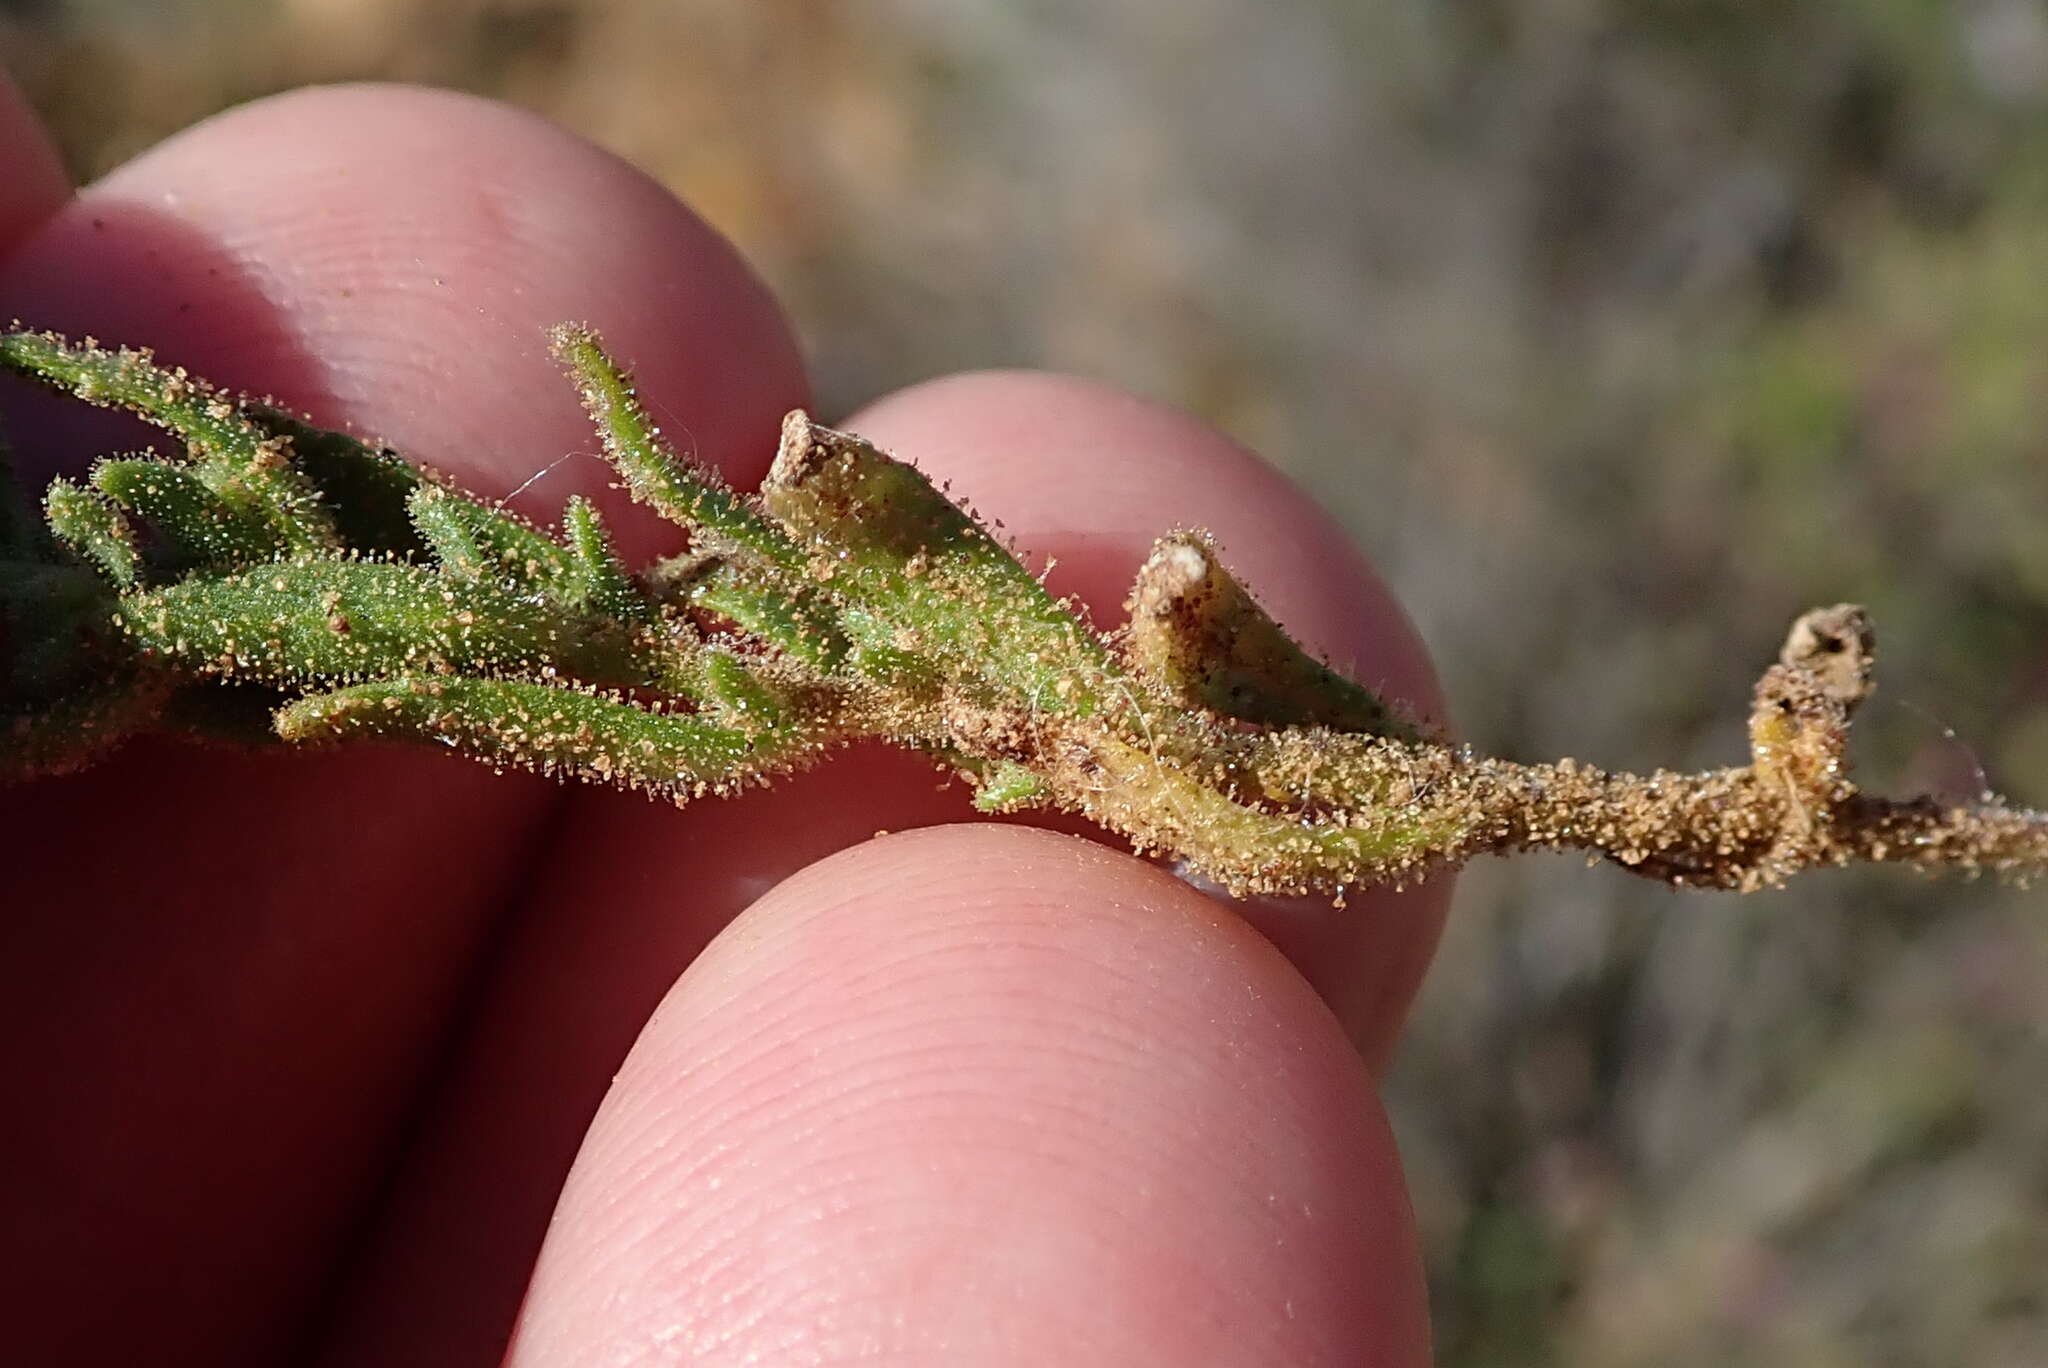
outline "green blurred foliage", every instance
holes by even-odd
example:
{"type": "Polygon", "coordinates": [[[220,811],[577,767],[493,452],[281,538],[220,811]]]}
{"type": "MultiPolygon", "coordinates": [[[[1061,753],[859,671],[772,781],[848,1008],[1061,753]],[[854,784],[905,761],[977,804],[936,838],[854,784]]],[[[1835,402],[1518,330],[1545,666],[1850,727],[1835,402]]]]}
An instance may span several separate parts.
{"type": "MultiPolygon", "coordinates": [[[[2048,803],[2048,16],[2035,0],[1128,0],[874,0],[615,0],[20,0],[0,8],[0,49],[87,175],[231,102],[309,81],[374,76],[450,83],[533,107],[610,146],[673,186],[750,253],[805,331],[827,414],[924,376],[978,364],[1046,365],[1090,373],[1197,411],[1289,468],[1371,549],[1434,645],[1462,730],[1489,750],[1635,766],[1715,764],[1737,756],[1744,690],[1797,610],[1845,598],[1875,609],[1885,651],[1864,761],[1887,787],[1998,788],[2048,803]]],[[[1447,1364],[2031,1364],[2048,1354],[2048,934],[2039,893],[1842,875],[1748,902],[1668,894],[1610,871],[1527,861],[1472,870],[1390,1091],[1427,1243],[1447,1364]]]]}

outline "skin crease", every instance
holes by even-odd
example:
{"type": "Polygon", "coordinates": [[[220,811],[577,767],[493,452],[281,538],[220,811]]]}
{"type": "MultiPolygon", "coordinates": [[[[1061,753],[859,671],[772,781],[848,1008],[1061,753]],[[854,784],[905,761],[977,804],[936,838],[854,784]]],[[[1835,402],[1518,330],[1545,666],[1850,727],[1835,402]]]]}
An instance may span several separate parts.
{"type": "MultiPolygon", "coordinates": [[[[22,1124],[0,1141],[12,1217],[0,1230],[0,1274],[29,1315],[9,1318],[22,1362],[491,1363],[501,1351],[558,1194],[562,1197],[512,1362],[616,1362],[676,1353],[880,1353],[896,1362],[1422,1362],[1428,1353],[1419,1264],[1390,1141],[1359,1054],[1382,1061],[1436,938],[1444,889],[1355,900],[1345,913],[1273,902],[1235,916],[1146,865],[1071,839],[1009,827],[950,827],[862,845],[872,833],[962,820],[965,800],[914,759],[864,750],[769,791],[679,812],[601,790],[564,790],[401,749],[258,757],[154,745],[72,778],[0,793],[8,839],[0,1059],[22,1124]],[[93,828],[115,809],[149,817],[112,852],[93,828]]],[[[585,318],[629,361],[669,431],[744,485],[765,466],[779,415],[806,395],[797,350],[772,301],[725,244],[637,172],[527,115],[445,92],[350,87],[288,94],[208,121],[65,202],[43,139],[10,91],[1,107],[0,235],[0,314],[159,347],[166,358],[423,452],[482,493],[531,485],[517,505],[546,518],[578,489],[604,501],[636,559],[674,543],[606,488],[585,427],[538,341],[547,323],[585,318]]],[[[1062,559],[1054,581],[1109,622],[1150,537],[1181,523],[1211,526],[1242,575],[1303,638],[1429,714],[1440,708],[1424,654],[1389,597],[1328,522],[1268,468],[1190,420],[1086,383],[1012,372],[934,381],[843,420],[949,480],[1025,545],[1062,559]]],[[[72,461],[143,439],[9,387],[4,397],[22,446],[72,461]]]]}

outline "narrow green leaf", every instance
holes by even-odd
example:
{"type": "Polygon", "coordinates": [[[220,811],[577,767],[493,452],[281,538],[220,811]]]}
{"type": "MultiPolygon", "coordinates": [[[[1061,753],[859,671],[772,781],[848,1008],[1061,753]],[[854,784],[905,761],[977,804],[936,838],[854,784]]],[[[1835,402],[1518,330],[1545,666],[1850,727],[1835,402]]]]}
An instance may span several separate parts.
{"type": "Polygon", "coordinates": [[[134,530],[120,510],[102,496],[73,481],[61,478],[54,480],[45,495],[44,509],[52,534],[98,568],[115,584],[126,588],[136,583],[139,560],[134,530]]]}
{"type": "Polygon", "coordinates": [[[436,485],[420,484],[407,499],[412,522],[434,554],[452,575],[462,578],[498,581],[560,593],[580,581],[569,552],[546,534],[509,511],[491,508],[464,494],[436,485]]]}
{"type": "Polygon", "coordinates": [[[639,401],[630,377],[604,352],[596,336],[586,328],[563,324],[550,334],[555,355],[573,378],[608,456],[634,498],[690,532],[700,545],[747,554],[792,569],[803,559],[792,543],[711,472],[680,460],[666,444],[639,401]]]}
{"type": "Polygon", "coordinates": [[[750,734],[775,728],[780,725],[786,715],[785,703],[740,661],[724,651],[710,651],[703,658],[703,685],[709,701],[723,717],[750,734]]]}
{"type": "Polygon", "coordinates": [[[593,502],[581,496],[573,496],[568,501],[563,517],[565,540],[583,590],[582,601],[590,609],[620,621],[641,623],[652,620],[653,609],[617,556],[610,537],[593,502]]]}
{"type": "Polygon", "coordinates": [[[806,584],[789,584],[784,577],[762,573],[721,557],[699,568],[688,591],[688,602],[728,619],[744,632],[766,641],[822,674],[837,670],[846,657],[848,643],[835,624],[833,607],[806,584]]]}
{"type": "Polygon", "coordinates": [[[221,578],[196,578],[123,598],[118,618],[139,646],[184,660],[211,674],[285,684],[443,672],[540,674],[554,669],[599,682],[636,685],[649,669],[638,643],[614,626],[568,619],[551,605],[480,582],[456,579],[410,564],[344,561],[277,563],[221,578]]]}
{"type": "Polygon", "coordinates": [[[1098,709],[1117,667],[1096,637],[1004,548],[912,466],[894,460],[857,437],[813,425],[795,413],[785,424],[783,446],[763,488],[763,503],[811,552],[811,576],[842,605],[841,624],[858,645],[937,660],[949,674],[976,676],[993,692],[1035,709],[1086,713],[1098,709]]]}
{"type": "Polygon", "coordinates": [[[652,711],[621,699],[586,691],[528,682],[428,675],[368,684],[301,699],[277,713],[278,734],[292,741],[334,740],[357,735],[405,736],[432,741],[491,762],[653,792],[680,800],[782,769],[801,751],[785,737],[757,737],[689,715],[652,711]]]}
{"type": "Polygon", "coordinates": [[[75,347],[53,333],[0,332],[0,364],[97,405],[132,412],[182,439],[198,476],[222,499],[271,525],[284,545],[295,555],[340,548],[339,537],[315,489],[286,458],[288,443],[247,418],[237,401],[182,370],[158,368],[148,351],[125,348],[112,352],[89,341],[75,347]]]}
{"type": "Polygon", "coordinates": [[[981,780],[975,792],[974,805],[980,811],[993,814],[1010,814],[1045,805],[1052,797],[1051,787],[1042,776],[1021,764],[1006,760],[993,763],[981,780]]]}
{"type": "Polygon", "coordinates": [[[92,469],[92,483],[116,503],[145,519],[156,531],[162,543],[163,563],[176,567],[207,565],[226,568],[274,559],[285,548],[271,524],[223,500],[187,467],[147,458],[104,459],[92,469]]]}
{"type": "Polygon", "coordinates": [[[1184,533],[1161,538],[1139,573],[1130,600],[1126,652],[1133,665],[1179,701],[1243,721],[1269,726],[1317,726],[1413,741],[1423,740],[1420,730],[1371,691],[1329,668],[1299,647],[1223,566],[1207,536],[1184,533]]]}

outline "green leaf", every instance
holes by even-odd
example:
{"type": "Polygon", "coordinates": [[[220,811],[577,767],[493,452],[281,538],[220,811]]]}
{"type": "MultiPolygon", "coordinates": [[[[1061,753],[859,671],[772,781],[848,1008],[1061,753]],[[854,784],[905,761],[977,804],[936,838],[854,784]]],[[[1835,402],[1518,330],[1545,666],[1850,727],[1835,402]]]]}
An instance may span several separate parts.
{"type": "Polygon", "coordinates": [[[820,673],[836,672],[847,655],[848,641],[835,625],[836,614],[831,605],[805,584],[789,584],[784,577],[751,569],[721,557],[694,567],[687,601],[729,620],[744,633],[760,638],[820,673]]]}
{"type": "Polygon", "coordinates": [[[54,535],[106,575],[114,584],[125,587],[136,583],[139,560],[134,530],[120,510],[102,496],[73,481],[60,478],[53,481],[45,496],[44,507],[49,526],[54,535]]]}
{"type": "Polygon", "coordinates": [[[283,541],[268,522],[222,499],[188,468],[145,457],[102,460],[92,469],[92,484],[122,507],[143,517],[159,533],[164,563],[176,569],[199,565],[223,568],[271,560],[284,550],[283,541]]]}
{"type": "Polygon", "coordinates": [[[554,669],[599,682],[635,685],[649,670],[638,643],[617,626],[566,618],[551,605],[480,582],[461,580],[403,563],[328,561],[275,564],[220,578],[197,578],[123,598],[118,617],[138,646],[179,659],[211,674],[280,683],[361,679],[438,672],[539,674],[554,669]]]}
{"type": "Polygon", "coordinates": [[[1043,776],[1023,765],[1012,761],[999,761],[991,765],[977,787],[973,802],[978,811],[994,814],[1009,814],[1042,806],[1052,799],[1052,789],[1043,776]]]}
{"type": "Polygon", "coordinates": [[[842,606],[841,625],[858,645],[937,661],[947,675],[975,677],[997,695],[1036,710],[1089,713],[1103,706],[1105,686],[1119,671],[1098,639],[1080,622],[1071,606],[1055,600],[1017,560],[913,467],[892,459],[857,437],[816,426],[796,413],[785,425],[783,446],[763,488],[763,503],[807,547],[812,577],[842,606]]]}
{"type": "Polygon", "coordinates": [[[75,347],[52,333],[0,332],[0,364],[97,405],[128,411],[176,435],[184,442],[195,473],[217,495],[242,512],[269,523],[282,543],[295,555],[340,548],[339,537],[314,488],[287,459],[288,443],[249,419],[236,401],[180,369],[156,367],[148,351],[123,348],[112,352],[89,342],[75,347]]]}
{"type": "Polygon", "coordinates": [[[590,610],[625,622],[644,623],[653,619],[653,609],[619,559],[594,503],[581,496],[572,496],[566,506],[563,519],[565,538],[581,590],[580,602],[590,610]]]}
{"type": "Polygon", "coordinates": [[[280,735],[292,741],[335,740],[356,735],[401,736],[432,741],[491,762],[664,794],[679,801],[782,767],[807,749],[782,736],[758,737],[690,715],[656,711],[598,693],[530,682],[430,676],[367,684],[302,699],[279,711],[275,724],[280,735]]]}
{"type": "Polygon", "coordinates": [[[678,459],[648,417],[629,378],[603,350],[595,335],[585,328],[565,324],[550,333],[555,355],[569,372],[598,431],[607,458],[619,472],[633,498],[690,531],[698,546],[754,557],[791,569],[801,564],[801,556],[787,538],[712,473],[678,459]]]}
{"type": "MultiPolygon", "coordinates": [[[[1060,790],[1087,815],[1126,833],[1140,848],[1172,853],[1240,896],[1250,892],[1302,893],[1320,889],[1341,892],[1344,885],[1392,881],[1415,874],[1440,854],[1461,858],[1482,814],[1455,801],[1413,805],[1376,801],[1361,787],[1357,808],[1325,812],[1312,821],[1300,811],[1236,803],[1201,778],[1148,753],[1144,748],[1104,737],[1091,748],[1088,786],[1060,790]]],[[[1350,737],[1354,744],[1399,748],[1405,743],[1350,737]]],[[[1388,774],[1383,770],[1372,780],[1383,795],[1388,774]]]]}
{"type": "Polygon", "coordinates": [[[1180,701],[1240,720],[1268,726],[1315,726],[1420,741],[1421,732],[1369,690],[1334,671],[1299,647],[1222,565],[1212,541],[1199,534],[1177,534],[1160,540],[1138,575],[1131,599],[1126,651],[1134,666],[1180,701]]]}
{"type": "Polygon", "coordinates": [[[786,702],[752,673],[744,663],[722,649],[705,653],[703,660],[703,680],[708,699],[723,719],[750,735],[781,726],[787,714],[786,702]]]}
{"type": "Polygon", "coordinates": [[[510,511],[489,507],[465,494],[432,484],[420,484],[407,499],[410,518],[432,552],[453,577],[496,581],[560,594],[572,588],[579,578],[569,553],[555,540],[510,511]]]}

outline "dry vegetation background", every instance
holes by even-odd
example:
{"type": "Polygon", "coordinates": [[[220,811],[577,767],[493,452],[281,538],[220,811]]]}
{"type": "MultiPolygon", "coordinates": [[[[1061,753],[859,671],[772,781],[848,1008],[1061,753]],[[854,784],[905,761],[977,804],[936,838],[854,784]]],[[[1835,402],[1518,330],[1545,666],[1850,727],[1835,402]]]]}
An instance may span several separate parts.
{"type": "MultiPolygon", "coordinates": [[[[1434,646],[1464,731],[1491,751],[1632,765],[1718,763],[1737,755],[1744,690],[1796,610],[1846,597],[1874,607],[1888,649],[1864,752],[1873,779],[1969,791],[1977,765],[2018,798],[2048,803],[2048,22],[2039,0],[1123,0],[616,0],[0,0],[0,56],[54,121],[76,171],[87,176],[223,105],[304,82],[370,76],[447,83],[544,111],[660,176],[739,243],[787,301],[810,346],[826,413],[931,373],[995,362],[1075,369],[1184,406],[1244,438],[1317,493],[1386,569],[1434,646]]],[[[1426,1237],[1446,1364],[2036,1364],[2048,1362],[2048,926],[2042,893],[1842,874],[1754,900],[1672,895],[1610,871],[1531,859],[1473,870],[1390,1091],[1426,1237]]]]}

